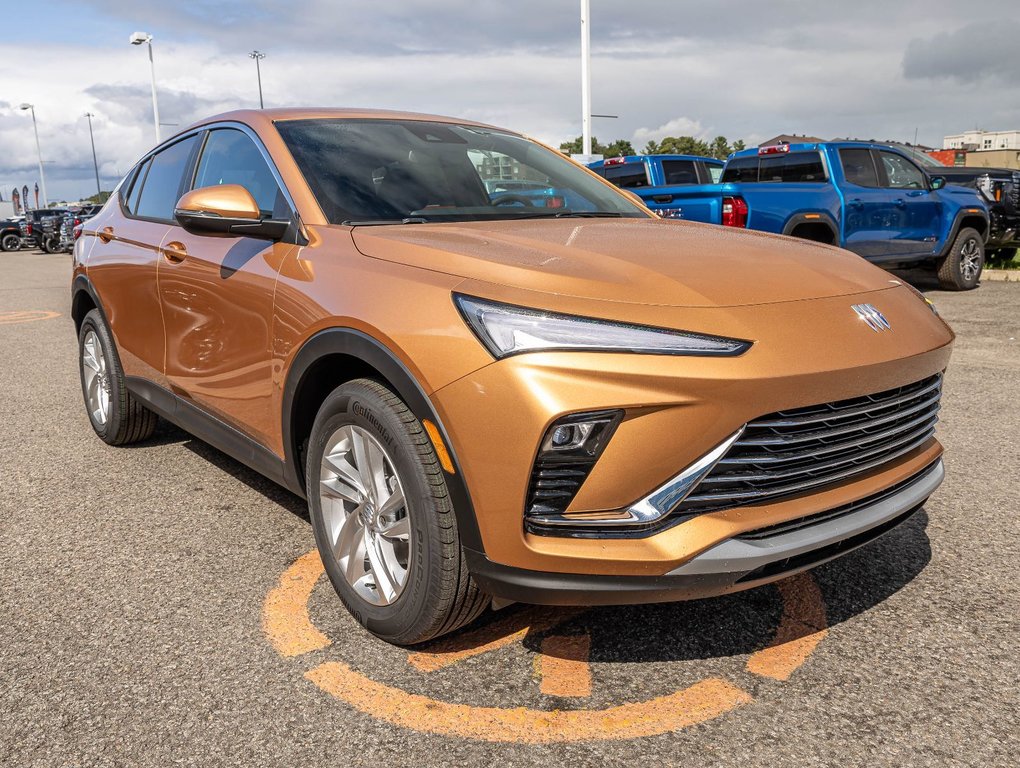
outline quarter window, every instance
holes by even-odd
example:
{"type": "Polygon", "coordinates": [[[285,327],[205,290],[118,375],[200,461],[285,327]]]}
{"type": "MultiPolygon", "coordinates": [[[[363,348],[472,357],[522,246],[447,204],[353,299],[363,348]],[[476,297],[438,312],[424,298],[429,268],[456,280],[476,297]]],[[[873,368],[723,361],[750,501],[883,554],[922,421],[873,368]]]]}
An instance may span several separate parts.
{"type": "Polygon", "coordinates": [[[923,172],[909,160],[902,156],[891,152],[881,151],[880,155],[887,180],[886,186],[890,188],[913,189],[922,189],[927,188],[923,172]]]}
{"type": "Polygon", "coordinates": [[[879,182],[870,149],[855,148],[853,149],[840,149],[839,155],[847,182],[864,187],[879,187],[879,182]]]}
{"type": "Polygon", "coordinates": [[[193,149],[197,141],[197,136],[191,136],[176,143],[154,155],[148,164],[148,170],[142,182],[140,195],[132,212],[138,217],[172,221],[174,208],[181,195],[182,180],[189,163],[193,149]]]}
{"type": "Polygon", "coordinates": [[[254,198],[263,217],[285,217],[285,203],[275,176],[256,145],[245,133],[234,129],[217,129],[210,132],[199,162],[194,183],[194,188],[231,184],[243,186],[254,198]]]}
{"type": "Polygon", "coordinates": [[[125,206],[129,213],[136,214],[138,200],[150,162],[146,161],[138,170],[131,181],[131,185],[129,193],[125,202],[125,206]]]}

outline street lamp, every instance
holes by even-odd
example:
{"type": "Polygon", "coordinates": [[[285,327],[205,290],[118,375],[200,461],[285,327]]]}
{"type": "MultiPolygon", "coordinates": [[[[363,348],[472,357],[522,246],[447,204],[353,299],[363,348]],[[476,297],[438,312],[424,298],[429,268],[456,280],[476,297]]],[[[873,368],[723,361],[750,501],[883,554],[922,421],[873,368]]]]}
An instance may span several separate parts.
{"type": "Polygon", "coordinates": [[[254,59],[256,63],[257,71],[260,106],[260,109],[264,109],[263,95],[262,91],[260,69],[260,61],[265,58],[265,54],[257,50],[254,50],[248,54],[250,58],[254,59]]]}
{"type": "Polygon", "coordinates": [[[156,144],[160,143],[160,127],[157,96],[154,64],[152,46],[152,35],[142,32],[135,32],[130,36],[129,40],[132,45],[140,45],[144,43],[148,45],[148,53],[150,65],[152,96],[156,144]]]}
{"type": "Polygon", "coordinates": [[[27,103],[23,103],[19,106],[21,110],[30,110],[32,115],[37,151],[38,166],[40,177],[40,186],[42,194],[43,204],[43,208],[48,208],[48,201],[46,193],[43,166],[36,119],[34,111],[34,105],[27,103]]]}
{"type": "Polygon", "coordinates": [[[586,158],[586,163],[592,152],[591,129],[591,87],[590,64],[590,7],[589,0],[581,0],[580,6],[581,18],[582,100],[582,151],[586,158]]]}
{"type": "Polygon", "coordinates": [[[84,116],[88,119],[90,138],[93,156],[95,173],[97,188],[97,194],[101,194],[101,188],[94,139],[92,124],[93,113],[87,111],[84,116]]]}

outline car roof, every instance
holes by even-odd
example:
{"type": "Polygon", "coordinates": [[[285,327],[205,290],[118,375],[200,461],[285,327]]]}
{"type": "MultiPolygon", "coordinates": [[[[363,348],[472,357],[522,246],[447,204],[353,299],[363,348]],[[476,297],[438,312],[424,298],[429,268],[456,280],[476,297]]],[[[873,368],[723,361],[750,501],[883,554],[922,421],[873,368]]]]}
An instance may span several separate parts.
{"type": "MultiPolygon", "coordinates": [[[[907,154],[899,148],[878,142],[850,141],[793,143],[785,145],[789,147],[788,152],[809,151],[816,151],[824,147],[843,148],[870,148],[888,150],[902,154],[907,154]]],[[[729,159],[758,156],[762,147],[754,147],[730,154],[729,159]]]]}
{"type": "MultiPolygon", "coordinates": [[[[682,154],[656,154],[654,155],[628,155],[622,157],[623,163],[633,163],[642,162],[646,159],[652,157],[662,160],[678,160],[701,161],[712,164],[717,164],[722,165],[723,161],[711,157],[682,154]]],[[[615,165],[621,158],[616,157],[614,158],[605,158],[602,160],[591,163],[589,167],[596,167],[605,163],[606,160],[614,160],[615,165]]]]}
{"type": "Polygon", "coordinates": [[[235,121],[254,126],[278,122],[296,120],[329,119],[394,120],[413,120],[448,123],[501,130],[508,130],[499,127],[466,119],[439,115],[392,110],[349,108],[305,107],[301,108],[246,109],[230,111],[207,117],[192,124],[181,133],[211,123],[235,121]]]}

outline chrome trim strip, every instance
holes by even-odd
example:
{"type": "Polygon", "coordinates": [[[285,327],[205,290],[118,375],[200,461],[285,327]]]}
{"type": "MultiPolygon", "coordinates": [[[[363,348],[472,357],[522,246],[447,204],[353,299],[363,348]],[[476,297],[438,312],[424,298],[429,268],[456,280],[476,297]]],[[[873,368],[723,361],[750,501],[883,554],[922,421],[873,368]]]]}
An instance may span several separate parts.
{"type": "Polygon", "coordinates": [[[605,518],[569,516],[562,514],[528,516],[528,523],[546,526],[617,528],[654,523],[670,515],[697,486],[704,477],[710,472],[743,432],[742,428],[667,482],[623,511],[623,517],[605,518]]]}
{"type": "Polygon", "coordinates": [[[725,540],[669,572],[666,576],[728,573],[745,574],[774,562],[784,560],[855,536],[884,523],[923,503],[940,485],[944,477],[944,467],[940,458],[933,470],[924,473],[918,480],[894,494],[851,513],[791,531],[756,540],[733,538],[725,540]]]}

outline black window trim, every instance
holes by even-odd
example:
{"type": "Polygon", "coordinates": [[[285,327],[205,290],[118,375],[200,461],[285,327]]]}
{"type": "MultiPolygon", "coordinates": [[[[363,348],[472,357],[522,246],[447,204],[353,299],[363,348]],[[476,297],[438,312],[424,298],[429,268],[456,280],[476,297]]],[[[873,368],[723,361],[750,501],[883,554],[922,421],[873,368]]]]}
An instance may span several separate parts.
{"type": "MultiPolygon", "coordinates": [[[[185,166],[178,188],[177,200],[183,195],[184,181],[189,176],[189,169],[193,168],[195,160],[197,147],[202,144],[200,135],[203,129],[196,129],[174,137],[150,151],[140,160],[136,166],[139,170],[143,168],[151,168],[151,161],[155,156],[177,144],[192,138],[198,137],[199,139],[192,148],[185,166]]],[[[122,201],[121,209],[124,216],[128,219],[168,225],[172,226],[178,224],[174,218],[167,219],[154,217],[139,216],[128,210],[122,201]]],[[[137,176],[133,180],[127,195],[129,199],[138,180],[137,176]]],[[[143,187],[148,175],[148,170],[146,170],[145,178],[141,179],[143,187]]]]}
{"type": "Polygon", "coordinates": [[[884,152],[890,154],[895,155],[905,160],[917,170],[920,174],[924,183],[923,189],[927,191],[931,191],[931,186],[928,174],[916,163],[909,156],[896,150],[891,147],[872,147],[871,150],[876,169],[880,175],[879,180],[883,189],[908,190],[912,188],[906,187],[893,187],[889,186],[889,180],[884,163],[880,161],[880,154],[884,152]]]}

